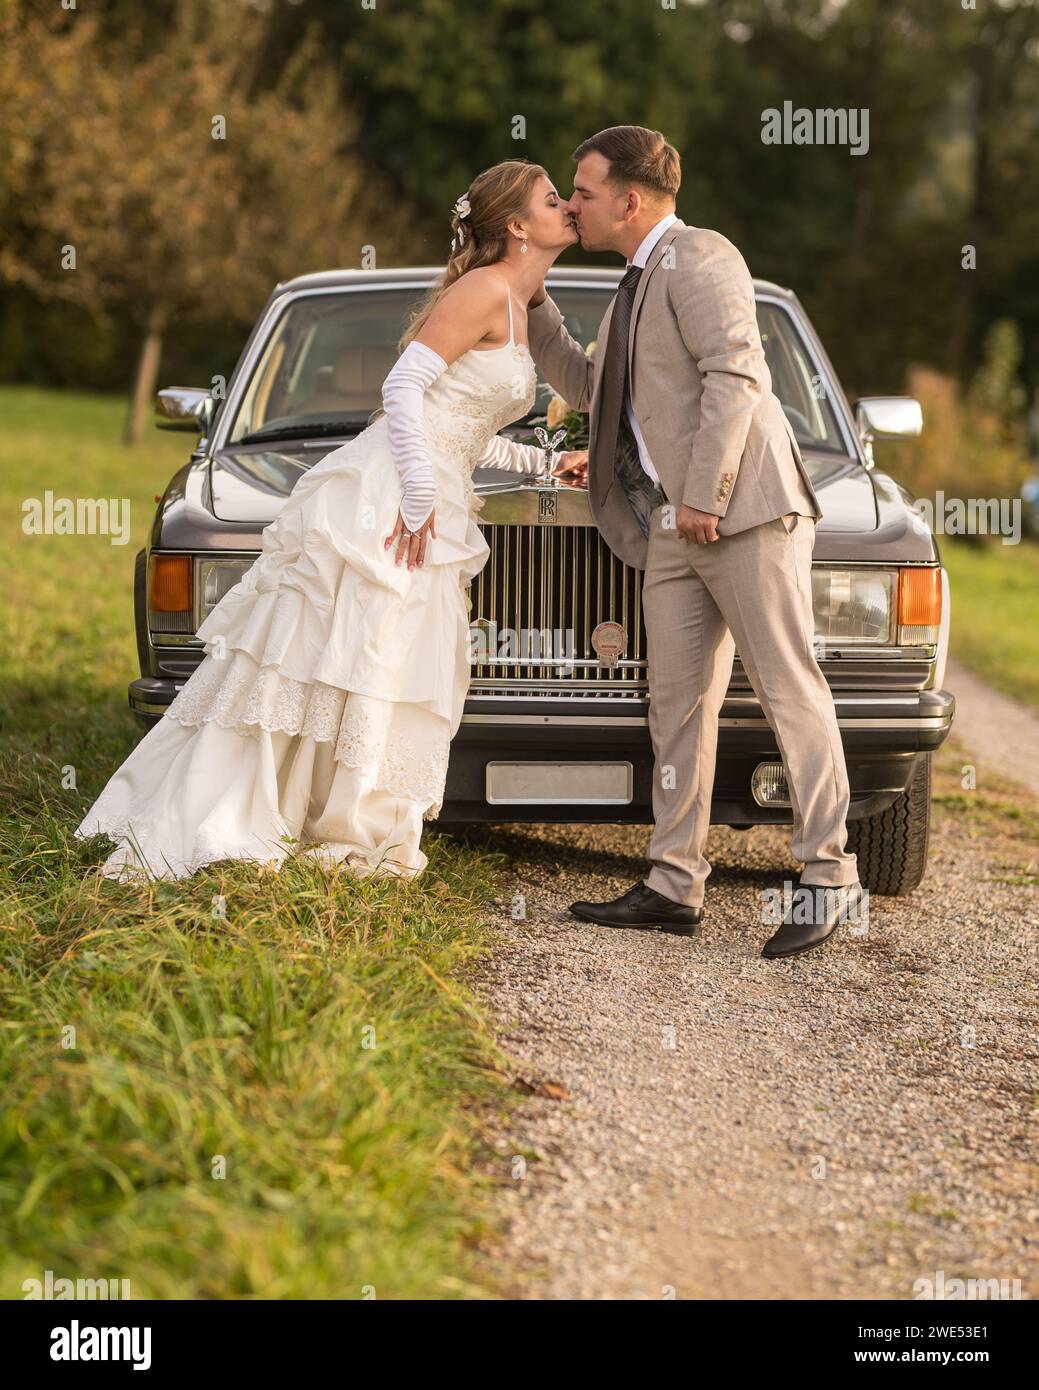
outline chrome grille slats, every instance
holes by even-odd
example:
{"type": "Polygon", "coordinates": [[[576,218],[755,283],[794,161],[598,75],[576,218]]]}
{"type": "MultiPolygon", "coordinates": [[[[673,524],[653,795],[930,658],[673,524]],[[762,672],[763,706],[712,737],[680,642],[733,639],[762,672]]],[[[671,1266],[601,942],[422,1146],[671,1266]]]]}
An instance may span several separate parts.
{"type": "MultiPolygon", "coordinates": [[[[502,538],[504,546],[504,551],[502,567],[503,583],[502,626],[508,626],[511,621],[509,598],[510,592],[510,569],[509,542],[511,530],[503,531],[502,538]]],[[[474,581],[474,586],[479,583],[482,575],[474,581]]],[[[493,614],[487,616],[494,618],[493,614]]]]}
{"type": "Polygon", "coordinates": [[[641,574],[614,557],[594,526],[512,522],[480,525],[490,552],[485,568],[472,580],[471,621],[490,623],[487,659],[474,659],[471,666],[472,694],[522,695],[557,693],[592,698],[642,695],[646,689],[646,667],[641,606],[641,574]],[[606,620],[622,624],[628,636],[627,649],[612,671],[602,668],[590,642],[594,626],[606,620]],[[508,631],[509,646],[501,656],[503,636],[508,631]],[[548,637],[547,652],[540,638],[548,637]],[[572,651],[567,637],[572,629],[572,651]]]}

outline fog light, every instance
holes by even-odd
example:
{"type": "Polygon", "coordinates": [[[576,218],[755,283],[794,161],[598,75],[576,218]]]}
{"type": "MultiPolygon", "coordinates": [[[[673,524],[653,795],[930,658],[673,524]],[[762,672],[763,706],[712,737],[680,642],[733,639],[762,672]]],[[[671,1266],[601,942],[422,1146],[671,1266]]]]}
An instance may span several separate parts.
{"type": "Polygon", "coordinates": [[[790,807],[789,791],[782,762],[764,762],[759,764],[752,775],[751,784],[752,795],[758,805],[764,807],[790,807]]]}

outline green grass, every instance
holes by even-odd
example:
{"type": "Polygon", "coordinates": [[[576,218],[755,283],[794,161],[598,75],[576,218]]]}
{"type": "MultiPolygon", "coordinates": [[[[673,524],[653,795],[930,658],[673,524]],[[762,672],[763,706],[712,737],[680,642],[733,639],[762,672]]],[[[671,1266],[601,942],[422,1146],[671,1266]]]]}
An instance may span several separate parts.
{"type": "Polygon", "coordinates": [[[188,881],[138,888],[100,879],[93,871],[109,844],[74,840],[72,830],[137,736],[124,694],[135,669],[131,591],[132,561],[150,523],[154,494],[188,451],[190,436],[158,435],[137,452],[117,443],[123,402],[47,392],[0,390],[2,474],[8,533],[0,556],[7,595],[2,629],[0,893],[3,963],[0,981],[0,1198],[6,1234],[0,1254],[0,1296],[19,1299],[29,1277],[129,1278],[133,1297],[356,1297],[493,1297],[472,1249],[488,1218],[488,1182],[479,1176],[484,1118],[505,1096],[489,1022],[466,981],[466,967],[490,947],[483,904],[498,891],[500,861],[434,835],[425,840],[430,866],[420,880],[371,882],[291,859],[277,876],[241,862],[216,865],[188,881]],[[21,501],[49,488],[57,495],[130,497],[133,539],[119,548],[102,536],[24,536],[20,530],[21,501]]]}
{"type": "Polygon", "coordinates": [[[1013,546],[996,542],[977,546],[944,536],[941,543],[942,561],[949,573],[951,600],[951,653],[993,686],[1034,706],[1039,704],[1039,543],[1026,539],[1013,546]]]}

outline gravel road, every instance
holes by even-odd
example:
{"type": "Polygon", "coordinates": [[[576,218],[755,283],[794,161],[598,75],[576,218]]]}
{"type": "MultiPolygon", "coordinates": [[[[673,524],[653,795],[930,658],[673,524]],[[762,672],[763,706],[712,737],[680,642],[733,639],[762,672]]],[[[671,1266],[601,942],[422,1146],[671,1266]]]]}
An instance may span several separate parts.
{"type": "Polygon", "coordinates": [[[1039,1088],[1036,1035],[1039,902],[1038,804],[1023,790],[1000,782],[978,752],[951,741],[936,759],[936,809],[928,877],[909,899],[873,897],[865,935],[844,928],[822,949],[789,963],[764,961],[761,891],[797,876],[781,830],[712,831],[705,925],[694,939],[580,923],[566,909],[575,898],[611,898],[642,876],[648,827],[489,827],[478,835],[510,858],[509,891],[492,907],[503,942],[480,976],[522,1088],[536,1088],[512,1110],[488,1160],[506,1214],[506,1235],[484,1249],[493,1276],[517,1298],[912,1298],[935,1277],[1021,1280],[1020,1297],[1036,1296],[1039,1229],[1035,1120],[1039,1088]],[[973,757],[980,772],[977,791],[961,791],[961,767],[973,757]],[[521,895],[526,918],[513,920],[513,893],[521,895]]]}
{"type": "Polygon", "coordinates": [[[967,741],[971,753],[982,769],[1016,781],[1039,798],[1039,714],[1024,704],[991,688],[982,680],[957,662],[948,659],[945,686],[955,693],[957,702],[955,725],[958,739],[967,741]]]}

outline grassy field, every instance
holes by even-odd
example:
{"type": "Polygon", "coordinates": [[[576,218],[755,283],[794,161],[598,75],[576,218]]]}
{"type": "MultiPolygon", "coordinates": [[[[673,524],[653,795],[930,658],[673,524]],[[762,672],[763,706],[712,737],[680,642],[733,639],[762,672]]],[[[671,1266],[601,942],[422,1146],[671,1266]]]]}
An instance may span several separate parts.
{"type": "Polygon", "coordinates": [[[1030,539],[1015,545],[1003,545],[997,540],[978,546],[943,536],[941,546],[942,560],[949,573],[952,612],[950,652],[992,685],[1032,705],[1039,706],[1039,544],[1030,539]]]}
{"type": "Polygon", "coordinates": [[[0,915],[5,963],[0,982],[0,1204],[5,1212],[0,1297],[21,1298],[23,1279],[56,1276],[130,1279],[132,1297],[493,1297],[476,1273],[473,1247],[488,1213],[486,1182],[476,1175],[482,1120],[505,1096],[489,1026],[465,980],[465,965],[489,948],[482,906],[497,891],[499,861],[438,836],[427,837],[430,869],[420,882],[372,884],[295,862],[273,877],[243,863],[218,866],[185,883],[134,889],[93,874],[108,841],[74,841],[71,831],[138,735],[124,695],[135,668],[131,588],[133,557],[145,537],[157,492],[188,451],[190,436],[156,434],[144,449],[128,452],[117,441],[122,401],[8,388],[0,391],[5,531],[0,561],[7,600],[2,618],[0,915]],[[53,495],[130,498],[133,529],[128,545],[112,545],[107,536],[26,536],[21,529],[22,501],[53,495]]]}
{"type": "MultiPolygon", "coordinates": [[[[273,878],[243,864],[218,865],[187,883],[136,889],[99,879],[91,870],[107,851],[72,839],[71,830],[139,735],[126,706],[126,683],[136,673],[131,590],[133,559],[151,521],[155,496],[190,448],[190,436],[156,433],[139,452],[118,444],[122,400],[0,387],[5,534],[0,559],[7,602],[0,617],[1,796],[0,899],[4,968],[0,978],[0,1193],[6,1237],[0,1252],[0,1297],[20,1298],[23,1279],[45,1275],[130,1279],[133,1297],[443,1297],[494,1296],[472,1251],[490,1211],[480,1140],[482,1118],[505,1101],[498,1055],[464,969],[490,945],[481,907],[501,890],[498,857],[429,836],[430,871],[419,884],[367,884],[295,863],[273,878]],[[132,521],[129,543],[113,546],[107,536],[23,535],[22,502],[53,495],[128,498],[132,521]]],[[[989,679],[1039,703],[1036,600],[1039,595],[1039,547],[973,549],[946,539],[942,552],[953,582],[953,651],[989,679]]]]}

